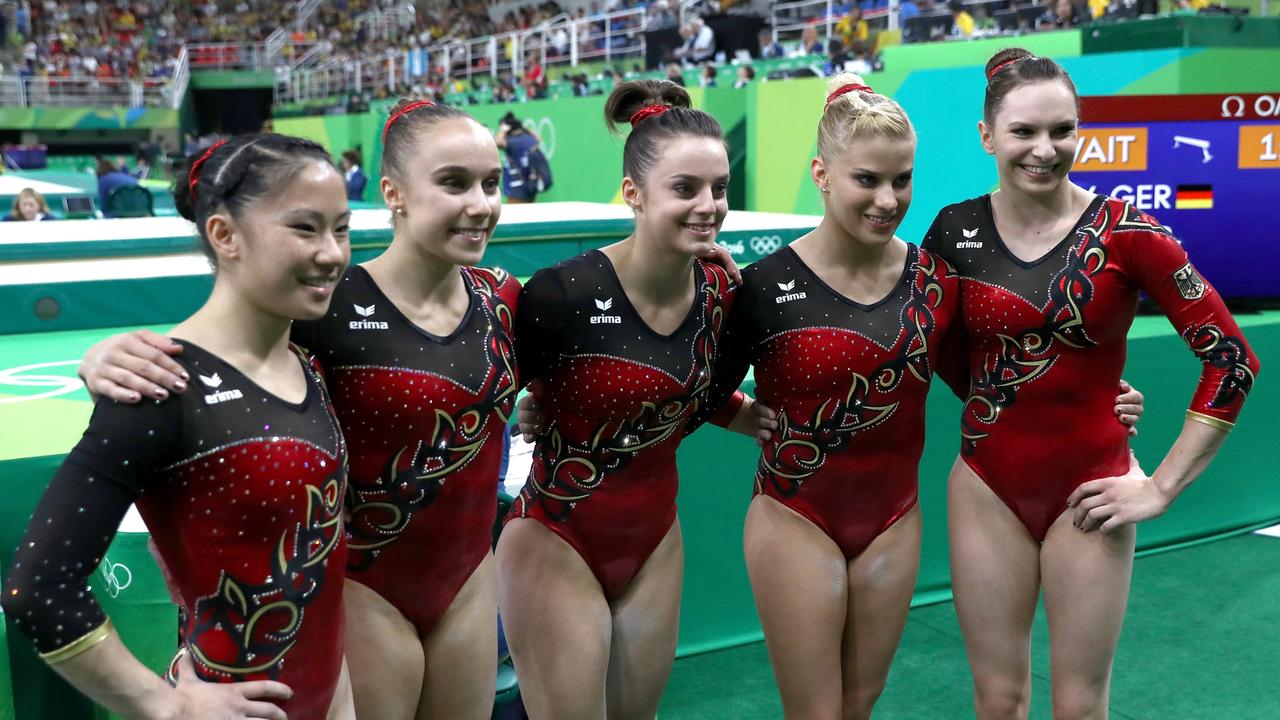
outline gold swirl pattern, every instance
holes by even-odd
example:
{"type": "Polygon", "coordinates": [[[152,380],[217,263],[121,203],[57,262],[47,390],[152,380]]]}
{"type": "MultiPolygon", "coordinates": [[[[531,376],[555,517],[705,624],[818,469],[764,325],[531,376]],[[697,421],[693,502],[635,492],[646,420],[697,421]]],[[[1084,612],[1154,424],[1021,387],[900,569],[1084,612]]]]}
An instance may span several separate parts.
{"type": "Polygon", "coordinates": [[[430,437],[402,447],[388,458],[381,475],[369,481],[354,477],[349,486],[351,521],[348,526],[350,556],[348,566],[355,569],[367,568],[377,557],[379,550],[397,539],[409,525],[415,513],[432,504],[449,475],[468,465],[484,447],[489,435],[485,431],[492,416],[503,426],[509,421],[519,389],[513,344],[511,338],[514,316],[509,305],[500,297],[499,290],[509,277],[504,270],[469,268],[466,276],[488,323],[483,344],[488,370],[477,400],[452,415],[438,408],[434,411],[435,423],[430,437]],[[409,460],[407,468],[401,466],[407,453],[409,460]]]}
{"type": "Polygon", "coordinates": [[[757,491],[763,492],[767,483],[785,498],[795,495],[806,480],[822,467],[830,453],[844,448],[858,432],[868,429],[890,418],[901,403],[888,397],[908,373],[919,382],[928,384],[933,376],[929,361],[930,340],[936,321],[935,312],[946,299],[940,276],[943,271],[932,254],[916,254],[917,271],[910,296],[903,306],[899,318],[901,328],[893,357],[870,373],[874,383],[854,371],[844,398],[827,398],[814,410],[807,422],[797,424],[784,409],[779,412],[779,427],[774,440],[761,455],[755,479],[757,491]]]}
{"type": "Polygon", "coordinates": [[[1071,249],[1064,269],[1052,279],[1044,324],[1013,336],[998,333],[999,350],[978,368],[962,415],[962,453],[972,453],[978,441],[989,435],[976,425],[997,423],[1002,410],[1014,404],[1019,387],[1043,377],[1059,358],[1053,351],[1055,342],[1074,349],[1081,349],[1098,345],[1088,334],[1084,325],[1084,310],[1093,298],[1095,290],[1093,278],[1105,269],[1109,258],[1103,237],[1114,220],[1110,203],[1103,202],[1094,218],[1077,231],[1077,241],[1071,249]]]}
{"type": "Polygon", "coordinates": [[[576,504],[588,499],[610,474],[625,468],[641,452],[667,441],[678,431],[685,429],[690,419],[701,410],[710,388],[726,314],[724,297],[728,290],[727,279],[719,270],[705,271],[703,320],[692,338],[694,361],[683,393],[657,402],[643,401],[635,414],[622,420],[611,418],[599,424],[584,443],[569,442],[554,421],[548,424],[535,450],[535,464],[528,481],[515,502],[515,511],[523,517],[535,502],[542,502],[550,518],[563,522],[568,520],[576,504]]]}
{"type": "Polygon", "coordinates": [[[197,600],[193,609],[194,623],[185,645],[200,666],[231,679],[262,673],[277,677],[282,659],[297,642],[297,634],[302,626],[306,605],[318,594],[323,584],[326,561],[342,538],[340,477],[330,477],[321,488],[306,486],[305,525],[300,523],[282,533],[273,554],[271,571],[266,582],[254,585],[242,582],[223,570],[216,592],[197,600]],[[206,653],[205,646],[234,651],[232,659],[215,659],[206,653]],[[258,628],[263,624],[270,626],[266,631],[258,628]],[[213,640],[215,634],[225,640],[213,640]]]}

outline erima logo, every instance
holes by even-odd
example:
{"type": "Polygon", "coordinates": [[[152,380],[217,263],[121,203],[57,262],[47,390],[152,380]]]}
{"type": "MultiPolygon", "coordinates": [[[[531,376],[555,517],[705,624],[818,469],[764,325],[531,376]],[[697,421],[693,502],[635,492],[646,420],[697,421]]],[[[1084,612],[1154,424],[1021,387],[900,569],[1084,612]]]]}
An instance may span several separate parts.
{"type": "Polygon", "coordinates": [[[957,249],[979,249],[983,247],[983,243],[979,241],[973,241],[972,238],[976,237],[979,228],[967,229],[962,228],[961,231],[966,240],[957,243],[957,249]]]}
{"type": "MultiPolygon", "coordinates": [[[[366,320],[354,320],[349,322],[349,329],[356,330],[385,330],[389,328],[388,323],[382,321],[366,320]]],[[[375,311],[375,305],[364,307],[357,304],[353,304],[354,312],[363,318],[367,318],[373,315],[375,311]]]]}
{"type": "MultiPolygon", "coordinates": [[[[243,397],[241,391],[237,389],[230,389],[232,390],[220,391],[205,395],[203,399],[209,405],[239,399],[243,397]]],[[[199,379],[207,386],[212,389],[215,389],[221,385],[222,381],[219,375],[216,373],[211,376],[198,375],[199,379]]]]}
{"type": "Polygon", "coordinates": [[[794,290],[796,283],[794,279],[786,283],[776,282],[778,287],[784,294],[775,298],[777,304],[806,298],[807,294],[804,292],[795,293],[790,291],[794,290]]]}
{"type": "Polygon", "coordinates": [[[603,314],[612,308],[612,298],[608,298],[604,300],[594,299],[595,305],[602,314],[593,316],[589,319],[591,324],[621,324],[621,318],[617,315],[607,315],[603,314]]]}

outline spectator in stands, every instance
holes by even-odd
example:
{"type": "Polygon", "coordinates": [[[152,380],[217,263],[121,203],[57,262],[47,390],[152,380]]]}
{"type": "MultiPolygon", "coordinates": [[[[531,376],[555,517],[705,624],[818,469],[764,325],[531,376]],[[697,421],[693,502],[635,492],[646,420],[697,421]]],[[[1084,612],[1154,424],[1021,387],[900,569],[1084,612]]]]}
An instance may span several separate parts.
{"type": "Polygon", "coordinates": [[[899,7],[899,19],[900,23],[904,22],[910,18],[920,15],[920,9],[914,0],[901,0],[899,7]]]}
{"type": "Polygon", "coordinates": [[[645,25],[645,31],[670,30],[678,27],[678,19],[671,9],[668,0],[657,0],[648,7],[648,15],[645,25]]]}
{"type": "Polygon", "coordinates": [[[736,89],[741,89],[746,87],[755,79],[755,70],[750,64],[744,64],[739,66],[737,78],[733,86],[736,89]]]}
{"type": "Polygon", "coordinates": [[[526,98],[530,100],[546,97],[547,79],[536,52],[528,52],[525,59],[525,71],[521,83],[525,91],[526,98]]]}
{"type": "Polygon", "coordinates": [[[55,220],[45,199],[39,192],[31,188],[23,188],[14,199],[10,214],[3,218],[4,221],[38,221],[55,220]]]}
{"type": "Polygon", "coordinates": [[[1039,18],[1037,25],[1039,29],[1058,29],[1074,27],[1082,23],[1082,15],[1079,9],[1072,0],[1052,0],[1046,13],[1039,18]]]}
{"type": "Polygon", "coordinates": [[[699,76],[699,85],[704,88],[715,87],[717,78],[717,69],[715,65],[711,63],[705,63],[702,67],[699,76]]]}
{"type": "Polygon", "coordinates": [[[132,175],[124,171],[117,165],[109,160],[99,157],[97,161],[96,173],[98,181],[98,201],[104,217],[113,217],[107,210],[107,198],[111,191],[118,187],[130,185],[138,185],[138,179],[132,175]]]}
{"type": "Polygon", "coordinates": [[[813,25],[806,25],[802,31],[801,40],[797,54],[798,56],[809,55],[820,55],[825,54],[824,47],[818,36],[817,26],[813,25]]]}
{"type": "Polygon", "coordinates": [[[966,10],[962,0],[950,0],[949,7],[952,15],[953,21],[952,29],[951,33],[953,37],[964,38],[972,37],[975,29],[975,21],[972,15],[966,10]]]}
{"type": "Polygon", "coordinates": [[[846,51],[843,42],[838,38],[832,38],[828,44],[828,59],[824,65],[823,71],[824,75],[830,77],[844,71],[845,64],[851,60],[851,56],[846,51]]]}
{"type": "Polygon", "coordinates": [[[566,26],[562,25],[554,30],[551,37],[550,42],[552,53],[557,56],[562,56],[569,55],[570,51],[570,36],[566,29],[566,26]]]}
{"type": "Polygon", "coordinates": [[[680,66],[675,63],[669,63],[666,68],[666,79],[682,87],[685,85],[683,75],[680,66]]]}
{"type": "Polygon", "coordinates": [[[758,38],[758,44],[759,50],[758,57],[765,59],[781,58],[785,56],[785,50],[780,43],[773,40],[772,33],[766,29],[760,31],[758,38]]]}
{"type": "Polygon", "coordinates": [[[349,201],[363,201],[368,178],[361,167],[362,155],[359,150],[352,148],[342,152],[341,157],[342,168],[344,175],[346,190],[346,195],[349,201]]]}
{"type": "Polygon", "coordinates": [[[835,27],[835,32],[840,35],[846,47],[851,47],[855,41],[867,41],[869,37],[869,26],[863,17],[862,10],[858,2],[854,2],[845,17],[838,21],[835,27]]]}
{"type": "Polygon", "coordinates": [[[856,74],[864,76],[868,74],[874,70],[872,54],[870,44],[865,41],[855,41],[850,48],[853,57],[845,64],[845,69],[856,74]]]}
{"type": "Polygon", "coordinates": [[[685,44],[676,51],[676,56],[688,63],[697,64],[710,59],[715,54],[715,42],[714,33],[700,17],[695,17],[689,24],[682,28],[681,33],[686,39],[685,44]]]}
{"type": "Polygon", "coordinates": [[[991,7],[986,4],[981,4],[976,7],[974,12],[975,28],[975,36],[980,36],[996,32],[997,29],[995,21],[991,13],[991,7]]]}

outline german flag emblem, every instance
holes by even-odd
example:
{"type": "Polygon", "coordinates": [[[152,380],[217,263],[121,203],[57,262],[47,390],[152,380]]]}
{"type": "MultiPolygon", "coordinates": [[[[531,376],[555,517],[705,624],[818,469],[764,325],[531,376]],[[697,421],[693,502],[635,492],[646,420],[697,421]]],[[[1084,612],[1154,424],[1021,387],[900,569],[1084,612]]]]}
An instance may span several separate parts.
{"type": "Polygon", "coordinates": [[[1211,185],[1177,185],[1175,200],[1175,209],[1213,209],[1213,193],[1211,185]]]}

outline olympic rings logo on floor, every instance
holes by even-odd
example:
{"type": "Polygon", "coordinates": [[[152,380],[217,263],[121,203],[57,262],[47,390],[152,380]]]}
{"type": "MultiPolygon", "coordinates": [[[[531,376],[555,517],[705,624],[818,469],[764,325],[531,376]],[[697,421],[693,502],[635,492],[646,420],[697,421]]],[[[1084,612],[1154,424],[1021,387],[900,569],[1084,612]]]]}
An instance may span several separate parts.
{"type": "Polygon", "coordinates": [[[0,393],[6,385],[24,388],[52,388],[46,391],[9,397],[0,397],[0,404],[23,402],[73,393],[84,387],[78,377],[48,374],[25,374],[30,371],[43,369],[78,365],[79,360],[68,360],[33,364],[0,370],[0,393]]]}
{"type": "Polygon", "coordinates": [[[750,238],[749,243],[753,252],[762,256],[771,254],[781,248],[783,241],[781,237],[777,235],[769,235],[767,236],[754,236],[750,238]]]}
{"type": "Polygon", "coordinates": [[[132,574],[130,569],[122,563],[114,563],[104,556],[99,572],[104,584],[104,590],[113,598],[117,598],[121,592],[129,587],[132,581],[132,574]]]}

